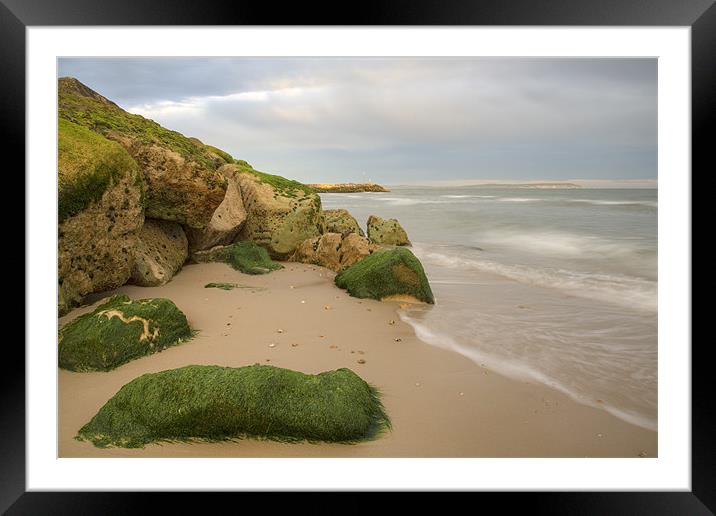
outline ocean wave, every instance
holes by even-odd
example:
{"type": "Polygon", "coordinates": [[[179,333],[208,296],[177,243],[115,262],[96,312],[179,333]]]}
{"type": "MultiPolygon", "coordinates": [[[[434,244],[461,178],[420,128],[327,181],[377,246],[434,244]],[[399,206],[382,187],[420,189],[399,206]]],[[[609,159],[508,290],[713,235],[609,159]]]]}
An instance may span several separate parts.
{"type": "Polygon", "coordinates": [[[504,197],[496,199],[501,202],[539,202],[544,200],[545,199],[533,198],[511,197],[504,197]]]}
{"type": "Polygon", "coordinates": [[[571,199],[570,202],[586,203],[588,204],[608,206],[642,206],[658,208],[658,203],[653,201],[635,201],[631,200],[617,201],[604,200],[590,199],[571,199]]]}
{"type": "Polygon", "coordinates": [[[482,198],[489,199],[496,198],[496,196],[492,195],[441,195],[441,197],[448,198],[456,199],[469,198],[482,198]]]}
{"type": "Polygon", "coordinates": [[[635,239],[623,239],[615,240],[596,236],[572,233],[561,231],[537,230],[503,229],[482,231],[476,234],[474,238],[482,247],[489,246],[496,248],[510,248],[524,252],[561,258],[572,258],[583,257],[587,258],[602,257],[612,259],[616,257],[631,257],[642,262],[644,258],[643,253],[645,249],[635,239]]]}
{"type": "Polygon", "coordinates": [[[582,272],[557,268],[544,268],[503,264],[489,260],[467,258],[455,255],[449,255],[415,247],[416,253],[424,263],[455,269],[471,269],[494,274],[526,284],[559,290],[573,296],[600,301],[649,312],[656,312],[658,308],[658,282],[626,275],[582,272]]]}
{"type": "Polygon", "coordinates": [[[602,409],[623,420],[647,429],[657,431],[657,425],[655,420],[642,414],[629,410],[625,410],[607,403],[597,403],[588,397],[567,386],[549,375],[523,362],[495,357],[482,351],[478,347],[464,345],[448,334],[437,332],[426,325],[413,318],[404,310],[400,310],[399,315],[402,320],[412,326],[417,337],[421,340],[431,345],[456,352],[470,359],[477,364],[483,365],[499,373],[511,378],[531,380],[553,388],[565,394],[579,403],[602,409]]]}

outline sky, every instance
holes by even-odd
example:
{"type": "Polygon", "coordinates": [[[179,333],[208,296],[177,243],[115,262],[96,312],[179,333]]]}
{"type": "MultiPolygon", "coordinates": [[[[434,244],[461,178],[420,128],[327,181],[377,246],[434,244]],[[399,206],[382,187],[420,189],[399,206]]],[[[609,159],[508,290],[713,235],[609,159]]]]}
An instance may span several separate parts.
{"type": "Polygon", "coordinates": [[[657,179],[657,59],[473,58],[156,58],[61,58],[58,63],[58,77],[72,76],[129,111],[150,118],[166,127],[218,147],[262,170],[308,183],[372,181],[389,185],[490,180],[505,181],[630,180],[657,179]]]}

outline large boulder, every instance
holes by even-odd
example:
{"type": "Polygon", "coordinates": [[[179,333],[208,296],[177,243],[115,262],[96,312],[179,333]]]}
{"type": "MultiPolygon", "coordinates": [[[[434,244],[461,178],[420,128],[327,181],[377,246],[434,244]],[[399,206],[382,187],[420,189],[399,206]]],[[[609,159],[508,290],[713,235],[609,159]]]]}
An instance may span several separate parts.
{"type": "Polygon", "coordinates": [[[181,268],[188,256],[188,245],[186,236],[181,226],[177,223],[147,218],[140,232],[135,252],[135,257],[130,280],[131,283],[142,286],[156,286],[166,284],[181,268]]]}
{"type": "Polygon", "coordinates": [[[62,314],[78,304],[86,294],[117,288],[124,284],[130,276],[138,233],[144,221],[143,200],[143,182],[136,163],[121,146],[87,129],[60,118],[58,122],[58,266],[59,288],[58,310],[62,314]]]}
{"type": "Polygon", "coordinates": [[[253,365],[235,368],[212,365],[191,365],[180,368],[145,374],[123,386],[78,433],[77,439],[88,441],[99,447],[115,446],[137,448],[153,442],[209,440],[232,440],[244,436],[283,441],[304,441],[353,442],[374,438],[390,427],[390,421],[382,405],[378,391],[351,370],[344,368],[314,375],[266,365],[253,365]]]}
{"type": "Polygon", "coordinates": [[[365,236],[363,231],[354,217],[345,209],[332,209],[328,210],[323,210],[325,225],[325,231],[328,233],[339,233],[343,234],[350,233],[355,233],[361,236],[365,236]]]}
{"type": "Polygon", "coordinates": [[[290,261],[319,265],[335,271],[340,272],[356,263],[361,259],[379,249],[379,246],[370,243],[366,238],[353,233],[342,234],[336,233],[326,233],[318,237],[304,241],[297,248],[290,261]]]}
{"type": "Polygon", "coordinates": [[[286,259],[291,256],[299,244],[305,240],[318,236],[324,231],[324,225],[320,197],[303,184],[280,177],[255,171],[250,166],[238,164],[224,165],[219,171],[227,177],[233,178],[238,182],[247,216],[246,221],[239,234],[239,240],[251,240],[267,249],[272,258],[279,259],[286,259]]]}
{"type": "Polygon", "coordinates": [[[372,214],[367,221],[367,229],[368,239],[375,244],[402,246],[410,244],[407,234],[400,224],[396,219],[383,219],[372,214]]]}
{"type": "Polygon", "coordinates": [[[235,179],[231,178],[228,183],[224,199],[215,211],[206,227],[201,229],[186,227],[186,233],[189,243],[189,251],[205,250],[218,245],[225,245],[230,243],[235,239],[246,220],[247,216],[238,184],[235,179]]]}
{"type": "Polygon", "coordinates": [[[347,290],[350,295],[361,298],[370,298],[380,300],[402,300],[416,302],[434,303],[434,297],[422,266],[418,259],[406,248],[397,247],[389,249],[381,249],[364,258],[351,267],[337,275],[334,283],[339,287],[347,290]]]}
{"type": "Polygon", "coordinates": [[[100,305],[93,311],[78,317],[61,328],[59,332],[59,367],[75,371],[108,371],[136,358],[154,353],[188,340],[193,334],[185,316],[172,301],[165,299],[148,299],[133,301],[126,295],[117,295],[100,305]]]}
{"type": "Polygon", "coordinates": [[[195,139],[190,139],[177,132],[166,129],[152,120],[126,112],[117,105],[73,78],[59,78],[58,117],[85,127],[121,144],[138,164],[146,182],[146,216],[153,218],[177,222],[193,228],[203,228],[209,224],[214,213],[224,199],[227,187],[226,179],[217,172],[217,168],[227,163],[227,158],[195,139]]]}

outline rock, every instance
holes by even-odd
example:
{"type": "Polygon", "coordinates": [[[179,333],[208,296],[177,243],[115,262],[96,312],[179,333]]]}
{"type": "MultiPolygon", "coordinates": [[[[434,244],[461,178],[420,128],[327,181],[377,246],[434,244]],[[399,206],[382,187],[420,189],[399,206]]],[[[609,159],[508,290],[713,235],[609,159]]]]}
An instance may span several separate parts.
{"type": "Polygon", "coordinates": [[[222,202],[213,214],[207,226],[201,229],[187,227],[186,231],[190,251],[205,250],[218,245],[230,244],[236,237],[246,220],[247,215],[237,182],[233,179],[228,179],[228,184],[224,198],[222,202]]]}
{"type": "Polygon", "coordinates": [[[137,163],[146,183],[146,216],[153,218],[172,221],[194,228],[203,228],[210,222],[214,213],[224,199],[228,181],[216,169],[227,162],[207,146],[197,144],[197,140],[188,138],[177,132],[166,129],[155,122],[138,115],[131,114],[75,79],[66,77],[58,80],[58,116],[96,132],[122,145],[137,163]]]}
{"type": "Polygon", "coordinates": [[[88,441],[98,446],[142,447],[152,442],[205,440],[232,441],[241,435],[285,441],[305,441],[354,442],[373,438],[390,429],[390,421],[381,402],[379,391],[346,367],[313,375],[266,365],[255,365],[238,368],[206,365],[191,365],[185,367],[141,375],[122,387],[78,433],[78,439],[88,441]]]}
{"type": "Polygon", "coordinates": [[[379,246],[370,243],[366,238],[353,233],[343,235],[336,233],[326,233],[318,237],[301,242],[289,261],[320,265],[335,271],[339,273],[380,248],[379,246]]]}
{"type": "Polygon", "coordinates": [[[421,264],[409,249],[399,247],[388,249],[380,249],[367,256],[335,277],[335,283],[338,287],[346,289],[351,296],[362,298],[405,300],[434,303],[434,298],[428,281],[421,264]]]}
{"type": "Polygon", "coordinates": [[[300,183],[277,176],[262,173],[240,165],[224,165],[220,170],[226,177],[237,179],[248,218],[239,233],[240,240],[251,240],[267,249],[273,259],[286,259],[293,254],[299,244],[307,239],[319,236],[324,229],[320,198],[311,189],[300,183]]]}
{"type": "Polygon", "coordinates": [[[219,262],[224,262],[229,264],[235,269],[247,274],[263,274],[283,268],[282,264],[272,261],[267,251],[254,242],[250,241],[240,241],[228,246],[217,246],[208,250],[195,252],[191,256],[192,260],[198,263],[219,262]]]}
{"type": "Polygon", "coordinates": [[[78,304],[86,294],[117,288],[124,284],[130,276],[137,237],[144,220],[144,212],[142,204],[143,184],[137,165],[122,147],[89,130],[60,118],[58,122],[58,266],[59,288],[58,311],[62,315],[78,304]]]}
{"type": "Polygon", "coordinates": [[[339,233],[344,235],[350,233],[355,233],[361,236],[365,236],[363,231],[354,217],[346,209],[332,209],[330,210],[324,210],[323,212],[325,223],[325,231],[329,233],[339,233]]]}
{"type": "Polygon", "coordinates": [[[309,184],[308,186],[321,193],[345,193],[368,192],[389,192],[390,190],[383,186],[373,183],[340,183],[336,184],[309,184]]]}
{"type": "Polygon", "coordinates": [[[372,243],[379,244],[400,246],[411,245],[406,232],[396,219],[383,219],[372,214],[368,219],[367,224],[367,230],[368,238],[372,243]]]}
{"type": "Polygon", "coordinates": [[[135,252],[135,257],[130,280],[131,283],[142,286],[156,286],[166,284],[180,270],[188,256],[188,245],[186,236],[181,226],[177,223],[152,219],[147,219],[139,233],[139,237],[135,252]]]}
{"type": "Polygon", "coordinates": [[[78,317],[64,326],[59,333],[59,367],[75,371],[108,371],[136,358],[154,353],[188,340],[193,334],[184,314],[169,299],[148,299],[133,301],[126,295],[114,296],[91,312],[78,317]]]}

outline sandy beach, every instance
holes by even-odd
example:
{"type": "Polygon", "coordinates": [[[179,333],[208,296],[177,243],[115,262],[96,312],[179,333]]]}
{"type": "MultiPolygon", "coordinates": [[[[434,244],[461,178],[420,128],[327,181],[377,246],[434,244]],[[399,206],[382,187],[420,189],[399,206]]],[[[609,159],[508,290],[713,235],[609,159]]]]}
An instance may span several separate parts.
{"type": "MultiPolygon", "coordinates": [[[[163,296],[174,301],[199,333],[189,342],[128,363],[110,372],[78,373],[58,369],[59,399],[59,457],[624,457],[657,457],[657,433],[628,423],[600,409],[586,406],[544,385],[507,378],[460,355],[422,342],[398,315],[399,303],[354,299],[333,284],[334,272],[321,267],[285,262],[285,268],[260,277],[243,274],[222,263],[186,265],[168,284],[160,287],[125,286],[92,298],[95,302],[112,293],[125,293],[134,299],[163,296]],[[260,363],[312,373],[347,367],[381,390],[384,404],[394,428],[377,439],[353,445],[331,444],[292,444],[246,439],[235,442],[150,445],[142,449],[101,448],[73,439],[79,430],[122,385],[143,374],[194,364],[212,364],[236,367],[260,363]],[[210,282],[233,282],[245,287],[228,291],[203,287],[210,282]]],[[[97,304],[78,308],[59,320],[61,326],[97,304]]]]}

